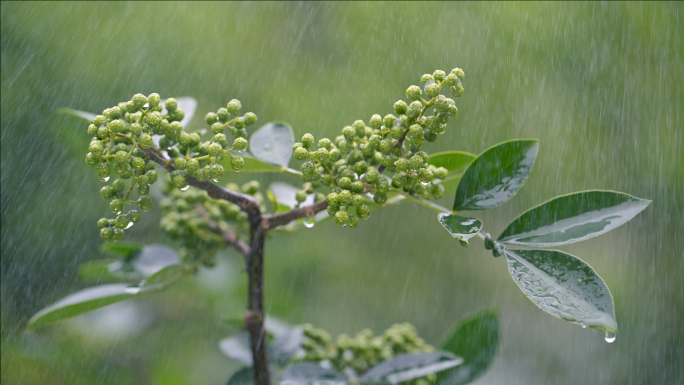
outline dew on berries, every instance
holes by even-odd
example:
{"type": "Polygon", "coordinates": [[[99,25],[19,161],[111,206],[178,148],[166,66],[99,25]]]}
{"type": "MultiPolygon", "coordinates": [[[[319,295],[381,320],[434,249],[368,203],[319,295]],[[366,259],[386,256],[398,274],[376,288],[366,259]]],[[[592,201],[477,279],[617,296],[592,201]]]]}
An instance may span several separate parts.
{"type": "Polygon", "coordinates": [[[179,189],[180,191],[184,192],[188,190],[190,186],[188,185],[187,185],[184,187],[179,189]]]}
{"type": "Polygon", "coordinates": [[[125,228],[123,229],[125,230],[131,228],[134,224],[133,222],[129,222],[125,228]]]}
{"type": "Polygon", "coordinates": [[[108,177],[100,178],[99,178],[101,182],[108,182],[110,180],[110,176],[106,176],[108,177]]]}

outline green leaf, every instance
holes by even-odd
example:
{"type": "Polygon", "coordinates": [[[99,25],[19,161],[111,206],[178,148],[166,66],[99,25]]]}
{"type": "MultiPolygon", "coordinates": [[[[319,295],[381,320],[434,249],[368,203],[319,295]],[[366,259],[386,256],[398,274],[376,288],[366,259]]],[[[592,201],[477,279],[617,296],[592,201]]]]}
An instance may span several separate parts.
{"type": "Polygon", "coordinates": [[[266,162],[287,168],[292,155],[292,147],[295,142],[293,130],[291,126],[284,122],[270,122],[263,126],[253,133],[249,139],[249,148],[251,153],[257,158],[266,162]]]}
{"type": "Polygon", "coordinates": [[[428,158],[428,164],[433,165],[436,167],[443,167],[447,169],[449,173],[453,173],[467,167],[477,156],[470,153],[459,151],[448,151],[446,152],[442,152],[431,154],[428,158]]]}
{"type": "Polygon", "coordinates": [[[307,362],[303,363],[295,364],[285,369],[281,375],[280,385],[342,385],[346,384],[345,379],[338,373],[330,369],[324,368],[314,363],[307,362]]]}
{"type": "Polygon", "coordinates": [[[116,242],[112,243],[104,243],[100,245],[100,251],[122,258],[126,258],[131,257],[134,253],[142,250],[145,245],[141,243],[123,242],[116,242]]]}
{"type": "Polygon", "coordinates": [[[471,163],[459,182],[454,203],[453,210],[485,210],[493,208],[507,201],[521,188],[532,168],[538,151],[538,140],[525,139],[527,140],[513,140],[501,143],[483,152],[471,163]]]}
{"type": "Polygon", "coordinates": [[[233,374],[228,381],[226,385],[254,385],[254,372],[252,367],[246,367],[240,369],[233,374]]]}
{"type": "Polygon", "coordinates": [[[247,333],[240,333],[236,335],[219,341],[219,348],[223,354],[230,358],[249,366],[253,366],[253,360],[249,336],[247,333]]]}
{"type": "Polygon", "coordinates": [[[463,364],[463,359],[449,352],[435,352],[431,353],[409,354],[400,354],[391,359],[384,361],[370,369],[359,378],[360,382],[364,384],[395,384],[423,377],[428,374],[433,373],[437,373],[457,366],[463,364]]]}
{"type": "Polygon", "coordinates": [[[165,267],[145,279],[141,287],[144,290],[156,289],[160,289],[165,287],[169,284],[177,280],[182,277],[186,274],[184,267],[180,264],[173,264],[165,267]]]}
{"type": "Polygon", "coordinates": [[[493,309],[486,309],[459,319],[453,328],[441,344],[441,349],[456,354],[464,359],[464,363],[458,367],[442,372],[437,375],[436,385],[458,385],[470,383],[480,377],[487,369],[496,354],[499,340],[499,327],[498,312],[493,309]]]}
{"type": "Polygon", "coordinates": [[[74,116],[82,119],[90,123],[91,123],[95,120],[96,114],[83,111],[81,111],[69,108],[62,108],[56,111],[60,114],[66,114],[74,116]]]}
{"type": "Polygon", "coordinates": [[[603,234],[625,223],[630,220],[649,205],[650,201],[634,197],[623,193],[611,191],[592,190],[569,194],[557,197],[531,209],[521,215],[510,224],[497,239],[502,243],[539,247],[555,246],[579,242],[603,234]]]}
{"type": "Polygon", "coordinates": [[[608,288],[603,281],[590,266],[575,256],[556,250],[533,249],[529,250],[512,250],[506,249],[505,253],[508,264],[510,275],[526,296],[539,307],[546,312],[561,319],[584,326],[601,330],[610,333],[617,333],[617,328],[612,297],[608,288]]]}
{"type": "Polygon", "coordinates": [[[270,351],[269,355],[273,361],[275,363],[282,366],[288,363],[293,355],[302,345],[304,335],[302,327],[294,327],[277,337],[270,345],[270,351]]]}
{"type": "Polygon", "coordinates": [[[79,276],[85,281],[108,282],[114,282],[121,281],[120,277],[111,274],[109,267],[113,263],[117,261],[113,259],[108,259],[104,260],[95,260],[83,263],[84,264],[79,265],[79,276]]]}
{"type": "Polygon", "coordinates": [[[34,330],[43,326],[85,313],[111,304],[132,298],[139,292],[139,288],[125,284],[107,284],[86,289],[73,293],[36,313],[28,322],[28,328],[34,330]]]}
{"type": "Polygon", "coordinates": [[[441,225],[455,238],[465,241],[477,235],[482,227],[482,222],[475,218],[469,218],[451,214],[439,213],[438,215],[438,219],[441,225]]]}

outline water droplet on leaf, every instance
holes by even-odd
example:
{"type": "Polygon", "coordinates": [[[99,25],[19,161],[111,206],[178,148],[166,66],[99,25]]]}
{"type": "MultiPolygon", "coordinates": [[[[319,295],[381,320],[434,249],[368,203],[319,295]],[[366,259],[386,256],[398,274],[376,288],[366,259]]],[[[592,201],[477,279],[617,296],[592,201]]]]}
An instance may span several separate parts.
{"type": "Polygon", "coordinates": [[[188,185],[184,186],[186,187],[180,188],[180,191],[184,192],[188,190],[190,186],[188,185]]]}
{"type": "Polygon", "coordinates": [[[608,343],[613,343],[616,339],[616,333],[606,332],[605,335],[605,341],[608,343]]]}
{"type": "Polygon", "coordinates": [[[133,222],[129,222],[127,226],[126,225],[125,229],[128,229],[134,225],[134,224],[133,222]]]}
{"type": "Polygon", "coordinates": [[[110,178],[108,175],[107,177],[101,178],[100,179],[101,182],[107,182],[111,179],[110,178]]]}

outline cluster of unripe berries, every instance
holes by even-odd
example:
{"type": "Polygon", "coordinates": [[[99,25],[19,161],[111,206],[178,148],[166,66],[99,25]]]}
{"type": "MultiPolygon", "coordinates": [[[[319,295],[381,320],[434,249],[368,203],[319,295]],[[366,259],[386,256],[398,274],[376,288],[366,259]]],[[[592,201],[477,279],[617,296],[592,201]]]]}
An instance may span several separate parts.
{"type": "Polygon", "coordinates": [[[456,68],[449,75],[440,70],[421,76],[422,88],[414,85],[407,89],[406,94],[411,103],[400,100],[393,105],[395,114],[388,114],[384,118],[377,114],[371,117],[367,126],[363,120],[356,120],[352,125],[344,127],[341,135],[332,140],[325,138],[319,140],[314,150],[314,136],[306,133],[300,142],[294,144],[293,151],[296,159],[304,162],[301,167],[303,181],[312,183],[314,187],[326,186],[334,190],[327,196],[328,212],[341,227],[357,227],[359,219],[367,219],[370,213],[363,196],[370,191],[376,204],[384,204],[391,187],[424,198],[443,196],[444,188],[440,183],[447,175],[447,169],[428,165],[428,154],[420,149],[425,141],[434,142],[440,134],[445,132],[447,123],[458,111],[453,100],[440,94],[444,86],[449,86],[455,96],[460,97],[463,92],[461,81],[464,77],[463,70],[456,68]],[[380,174],[385,169],[393,173],[392,180],[380,174]],[[434,106],[434,113],[429,116],[425,114],[429,108],[434,106]],[[423,92],[428,99],[423,98],[423,92]]]}
{"type": "MultiPolygon", "coordinates": [[[[205,191],[193,188],[184,193],[172,187],[169,180],[162,191],[167,196],[159,203],[162,209],[161,228],[166,234],[179,243],[179,256],[185,261],[190,262],[212,250],[225,245],[225,240],[209,228],[209,220],[213,221],[219,229],[233,231],[248,238],[249,232],[248,215],[236,205],[225,200],[216,200],[209,197],[205,191]]],[[[263,208],[263,194],[259,193],[260,186],[258,181],[252,181],[240,186],[234,183],[229,183],[225,187],[230,190],[253,196],[263,208]]],[[[214,263],[214,259],[208,259],[204,262],[208,267],[214,263]]]]}
{"type": "Polygon", "coordinates": [[[399,354],[406,353],[416,353],[431,352],[435,350],[431,345],[426,344],[424,340],[419,337],[413,325],[406,323],[402,324],[395,324],[380,335],[374,336],[372,330],[366,329],[359,332],[353,337],[343,334],[338,336],[334,342],[326,331],[315,328],[309,324],[302,325],[304,334],[302,345],[302,349],[293,356],[292,362],[310,361],[319,362],[324,361],[337,371],[344,373],[353,370],[354,374],[358,375],[363,373],[372,367],[399,354]]]}

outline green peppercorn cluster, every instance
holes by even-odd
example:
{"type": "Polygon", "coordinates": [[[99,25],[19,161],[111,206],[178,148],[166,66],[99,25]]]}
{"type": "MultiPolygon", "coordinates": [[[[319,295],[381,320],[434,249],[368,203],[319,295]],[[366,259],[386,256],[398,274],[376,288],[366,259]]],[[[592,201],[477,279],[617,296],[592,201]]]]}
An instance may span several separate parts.
{"type": "Polygon", "coordinates": [[[334,343],[326,331],[315,328],[309,324],[302,325],[304,334],[301,351],[294,355],[292,362],[311,361],[328,361],[338,372],[344,372],[351,369],[357,374],[361,374],[381,362],[403,353],[412,353],[431,352],[435,350],[431,345],[426,344],[424,340],[419,337],[413,325],[405,323],[403,324],[395,324],[380,335],[374,336],[372,330],[366,329],[359,332],[353,337],[343,334],[338,336],[334,343]]]}
{"type": "Polygon", "coordinates": [[[224,173],[223,167],[218,163],[226,153],[230,156],[232,168],[237,172],[244,167],[244,159],[240,156],[231,154],[233,150],[240,152],[245,151],[248,145],[245,128],[256,123],[256,114],[249,112],[240,117],[241,103],[237,100],[231,100],[226,107],[206,115],[206,119],[214,134],[211,140],[202,142],[199,133],[186,133],[181,123],[186,114],[174,98],[165,100],[166,114],[162,105],[160,96],[155,93],[146,96],[137,93],[128,101],[104,110],[102,115],[97,115],[87,129],[87,134],[93,137],[85,161],[96,168],[101,181],[108,182],[112,172],[121,177],[101,189],[101,196],[110,201],[110,208],[117,217],[113,219],[102,218],[98,221],[101,237],[109,242],[122,239],[124,230],[141,219],[138,210],[124,211],[124,205],[137,205],[141,211],[151,210],[152,202],[148,195],[150,187],[158,178],[154,163],[143,150],[166,151],[176,169],[171,175],[171,184],[184,191],[188,186],[186,177],[191,176],[201,181],[220,180],[224,173]],[[230,146],[224,132],[227,128],[235,138],[230,146]],[[159,148],[155,147],[153,135],[160,135],[159,148]],[[131,198],[135,188],[138,196],[136,200],[131,198]]]}
{"type": "MultiPolygon", "coordinates": [[[[165,233],[179,244],[178,252],[180,257],[186,262],[191,262],[215,249],[225,245],[225,240],[209,228],[209,220],[213,221],[219,229],[233,231],[240,237],[247,239],[249,235],[248,214],[240,210],[239,206],[225,200],[216,200],[209,197],[205,191],[193,187],[183,193],[174,187],[169,179],[162,191],[167,196],[159,203],[162,210],[162,217],[159,225],[165,233]]],[[[263,194],[259,191],[260,185],[258,181],[252,181],[240,186],[234,183],[228,183],[225,187],[230,190],[253,196],[259,202],[261,209],[265,209],[263,194]]],[[[203,263],[209,267],[214,263],[214,259],[208,259],[203,263]]]]}
{"type": "Polygon", "coordinates": [[[334,217],[338,225],[353,228],[357,226],[360,219],[368,219],[370,212],[364,195],[370,191],[376,204],[384,204],[391,188],[424,198],[441,198],[445,189],[440,183],[448,174],[445,168],[428,165],[428,154],[420,149],[426,141],[433,142],[446,131],[447,123],[458,111],[453,100],[441,94],[443,86],[449,87],[453,96],[460,97],[463,93],[464,71],[456,67],[449,75],[440,70],[421,76],[422,88],[413,84],[405,93],[411,104],[399,99],[394,105],[395,114],[389,114],[382,118],[378,113],[371,117],[368,125],[362,120],[356,120],[352,125],[343,127],[341,135],[332,140],[325,138],[320,139],[314,149],[314,136],[308,133],[293,146],[294,158],[304,162],[301,167],[303,181],[312,183],[313,187],[326,186],[334,191],[327,195],[328,214],[334,217]],[[392,173],[391,180],[380,173],[385,169],[392,173]],[[434,107],[432,115],[426,114],[430,107],[434,107]]]}

